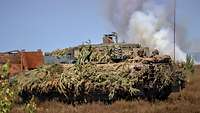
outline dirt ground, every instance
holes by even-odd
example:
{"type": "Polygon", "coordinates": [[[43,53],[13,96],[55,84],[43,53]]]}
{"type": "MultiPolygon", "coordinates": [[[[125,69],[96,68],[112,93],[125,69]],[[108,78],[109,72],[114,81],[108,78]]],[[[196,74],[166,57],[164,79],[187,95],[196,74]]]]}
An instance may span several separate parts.
{"type": "MultiPolygon", "coordinates": [[[[194,75],[188,75],[188,83],[185,89],[179,93],[174,93],[170,95],[169,99],[165,101],[149,102],[140,100],[136,101],[129,102],[123,101],[118,101],[114,103],[111,105],[105,105],[101,103],[97,103],[82,105],[77,106],[67,105],[62,103],[56,102],[47,102],[39,103],[37,106],[38,113],[200,113],[200,66],[196,66],[196,71],[194,75]]],[[[12,109],[11,113],[24,113],[23,110],[23,106],[16,106],[12,109]]]]}

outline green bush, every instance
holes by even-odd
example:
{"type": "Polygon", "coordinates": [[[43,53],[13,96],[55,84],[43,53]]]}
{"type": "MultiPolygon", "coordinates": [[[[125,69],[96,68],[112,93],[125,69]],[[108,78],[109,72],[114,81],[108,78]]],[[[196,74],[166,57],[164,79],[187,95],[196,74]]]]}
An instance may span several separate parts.
{"type": "Polygon", "coordinates": [[[14,100],[14,93],[12,89],[10,88],[9,87],[9,82],[6,80],[2,81],[1,80],[0,89],[0,112],[3,113],[7,113],[11,110],[12,104],[14,100]]]}
{"type": "Polygon", "coordinates": [[[186,71],[191,72],[193,74],[195,71],[194,64],[194,60],[192,56],[188,54],[187,53],[185,67],[186,71]]]}
{"type": "Polygon", "coordinates": [[[5,64],[4,64],[1,70],[0,87],[0,113],[8,113],[11,109],[14,102],[16,92],[15,94],[14,92],[14,87],[13,89],[9,82],[8,77],[9,66],[8,66],[9,64],[7,63],[5,64]]]}

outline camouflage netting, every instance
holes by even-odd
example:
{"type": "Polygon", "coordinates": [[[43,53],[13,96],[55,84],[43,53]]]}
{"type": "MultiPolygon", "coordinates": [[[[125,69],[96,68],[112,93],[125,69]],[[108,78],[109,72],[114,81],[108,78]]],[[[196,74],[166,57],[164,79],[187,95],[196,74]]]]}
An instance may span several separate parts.
{"type": "Polygon", "coordinates": [[[64,56],[66,56],[66,53],[68,53],[70,48],[66,48],[64,49],[58,49],[53,51],[49,53],[48,54],[48,55],[53,56],[59,57],[64,56]]]}
{"type": "Polygon", "coordinates": [[[140,51],[144,52],[141,54],[146,54],[143,47],[142,47],[138,44],[132,44],[128,45],[124,44],[114,44],[112,45],[98,45],[94,46],[90,45],[84,45],[79,47],[78,56],[76,56],[79,61],[78,62],[78,63],[82,62],[83,63],[87,62],[91,62],[99,64],[115,63],[120,62],[126,61],[128,59],[132,59],[138,56],[138,52],[140,51]]]}
{"type": "Polygon", "coordinates": [[[41,99],[58,99],[58,100],[70,103],[77,102],[83,103],[87,102],[98,101],[110,102],[115,100],[122,99],[131,100],[139,97],[146,98],[150,100],[155,99],[166,99],[172,91],[174,87],[177,88],[181,87],[184,77],[182,71],[178,71],[172,63],[170,56],[161,56],[157,55],[157,56],[147,58],[137,57],[133,59],[120,63],[103,64],[87,63],[78,63],[74,65],[70,64],[71,65],[47,65],[37,69],[30,71],[24,72],[17,76],[18,81],[21,89],[21,93],[22,97],[29,97],[30,95],[34,95],[41,99]]]}
{"type": "Polygon", "coordinates": [[[87,61],[88,59],[92,62],[94,62],[100,64],[106,63],[113,62],[114,59],[121,59],[121,61],[124,61],[126,59],[131,59],[136,57],[139,50],[143,50],[144,48],[139,44],[107,44],[109,45],[104,44],[100,44],[98,45],[82,45],[72,48],[59,49],[51,52],[46,55],[50,56],[54,56],[59,57],[65,56],[69,54],[78,59],[79,59],[80,56],[84,56],[87,57],[87,61]]]}

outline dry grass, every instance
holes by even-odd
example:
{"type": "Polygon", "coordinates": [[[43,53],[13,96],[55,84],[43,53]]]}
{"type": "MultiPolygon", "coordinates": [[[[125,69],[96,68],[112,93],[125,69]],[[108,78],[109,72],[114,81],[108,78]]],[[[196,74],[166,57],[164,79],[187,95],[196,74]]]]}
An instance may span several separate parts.
{"type": "MultiPolygon", "coordinates": [[[[56,102],[45,102],[38,104],[38,113],[200,113],[200,66],[197,66],[196,69],[195,75],[193,75],[188,78],[188,82],[189,82],[187,86],[181,93],[177,93],[171,94],[168,100],[164,101],[160,101],[152,103],[145,101],[134,101],[130,102],[120,101],[116,102],[111,105],[106,105],[99,103],[89,104],[76,106],[68,105],[62,103],[56,102]]],[[[23,113],[23,106],[15,106],[11,112],[12,113],[23,113]]]]}

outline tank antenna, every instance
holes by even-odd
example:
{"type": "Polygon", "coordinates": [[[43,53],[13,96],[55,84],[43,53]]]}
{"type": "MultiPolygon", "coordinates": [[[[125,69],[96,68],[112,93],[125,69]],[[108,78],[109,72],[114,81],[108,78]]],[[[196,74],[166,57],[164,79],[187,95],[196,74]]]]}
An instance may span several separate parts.
{"type": "Polygon", "coordinates": [[[176,60],[176,0],[174,0],[174,63],[176,60]]]}

